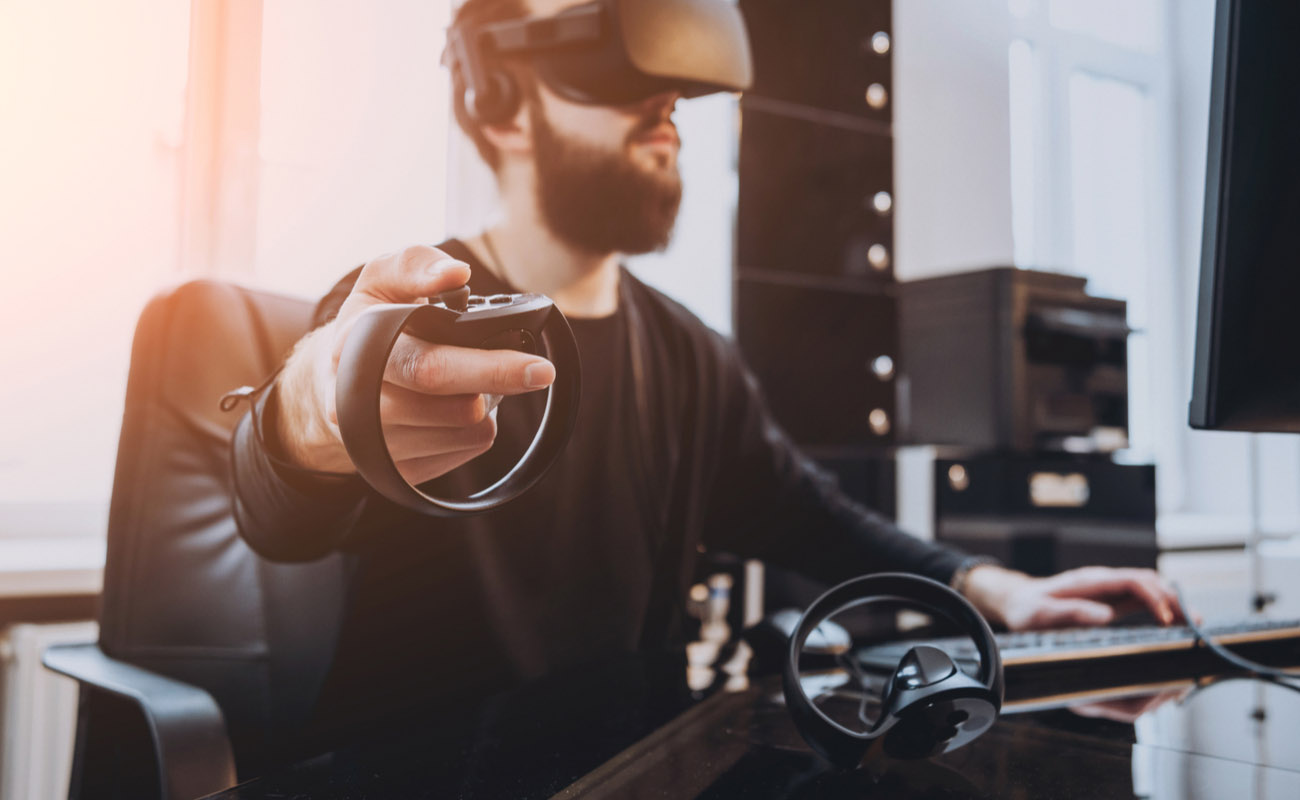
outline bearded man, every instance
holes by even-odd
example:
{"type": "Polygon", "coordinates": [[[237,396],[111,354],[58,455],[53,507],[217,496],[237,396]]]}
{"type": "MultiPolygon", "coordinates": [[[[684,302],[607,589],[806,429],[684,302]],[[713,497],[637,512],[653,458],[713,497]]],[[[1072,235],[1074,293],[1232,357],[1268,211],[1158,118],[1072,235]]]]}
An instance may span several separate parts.
{"type": "MultiPolygon", "coordinates": [[[[500,223],[476,236],[379,256],[345,277],[319,304],[316,330],[301,341],[278,377],[239,426],[234,445],[235,506],[242,535],[257,552],[274,560],[307,560],[340,550],[351,555],[348,612],[316,716],[335,729],[481,693],[605,655],[665,647],[675,640],[685,588],[700,550],[723,551],[791,568],[828,583],[870,572],[901,569],[953,583],[992,621],[1013,629],[1108,622],[1115,604],[1136,599],[1167,623],[1179,614],[1174,594],[1152,571],[1091,568],[1038,580],[910,536],[841,494],[834,481],[803,456],[771,418],[735,347],[672,300],[635,279],[620,263],[622,255],[657,250],[668,244],[682,191],[673,111],[681,92],[662,88],[628,102],[603,104],[564,97],[524,56],[501,63],[517,89],[515,107],[487,121],[467,107],[463,65],[453,68],[457,119],[494,172],[503,205],[500,223]],[[356,317],[373,304],[415,302],[467,284],[479,295],[532,291],[550,296],[572,324],[583,364],[582,402],[573,435],[553,468],[530,492],[505,506],[479,516],[435,519],[404,511],[372,491],[358,478],[339,438],[333,406],[336,359],[356,317]]],[[[463,495],[488,485],[513,465],[531,440],[554,369],[545,358],[513,351],[483,351],[430,344],[403,335],[388,362],[381,402],[386,442],[404,477],[445,495],[463,495]]],[[[530,15],[553,16],[574,0],[466,0],[452,31],[530,15]]]]}

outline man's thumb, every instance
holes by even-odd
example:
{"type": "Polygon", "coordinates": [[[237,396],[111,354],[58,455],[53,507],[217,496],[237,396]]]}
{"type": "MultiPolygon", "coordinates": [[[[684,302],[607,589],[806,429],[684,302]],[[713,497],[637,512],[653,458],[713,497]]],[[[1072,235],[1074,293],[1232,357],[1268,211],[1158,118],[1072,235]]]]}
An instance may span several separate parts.
{"type": "Polygon", "coordinates": [[[337,367],[343,345],[358,317],[366,308],[383,303],[414,303],[466,285],[470,276],[470,268],[465,262],[455,259],[436,249],[416,246],[402,252],[375,259],[364,266],[352,290],[342,305],[336,318],[332,323],[334,330],[333,364],[337,367]]]}

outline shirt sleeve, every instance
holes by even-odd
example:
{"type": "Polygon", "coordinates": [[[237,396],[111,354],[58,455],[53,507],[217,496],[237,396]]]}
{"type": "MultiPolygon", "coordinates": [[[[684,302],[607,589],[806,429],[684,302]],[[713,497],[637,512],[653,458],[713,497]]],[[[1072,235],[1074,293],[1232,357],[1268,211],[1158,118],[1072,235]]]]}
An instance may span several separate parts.
{"type": "Polygon", "coordinates": [[[722,373],[721,434],[718,459],[704,535],[706,546],[786,567],[822,582],[835,583],[870,572],[906,571],[947,583],[966,556],[963,552],[907,534],[886,518],[849,498],[839,488],[837,480],[800,451],[769,413],[758,384],[731,343],[718,340],[722,373]]]}
{"type": "MultiPolygon", "coordinates": [[[[240,534],[254,551],[272,561],[312,561],[340,549],[367,509],[376,499],[360,477],[321,472],[298,467],[277,450],[275,398],[279,385],[278,377],[261,393],[237,425],[231,442],[230,477],[233,512],[240,534]]],[[[359,268],[346,275],[317,305],[313,328],[333,318],[359,275],[359,268]]]]}
{"type": "Polygon", "coordinates": [[[231,476],[233,511],[240,534],[255,552],[272,561],[307,561],[322,557],[338,549],[361,514],[366,500],[367,488],[359,477],[328,474],[297,467],[275,452],[268,433],[276,422],[273,402],[278,383],[274,383],[254,403],[237,425],[232,441],[231,476]]]}

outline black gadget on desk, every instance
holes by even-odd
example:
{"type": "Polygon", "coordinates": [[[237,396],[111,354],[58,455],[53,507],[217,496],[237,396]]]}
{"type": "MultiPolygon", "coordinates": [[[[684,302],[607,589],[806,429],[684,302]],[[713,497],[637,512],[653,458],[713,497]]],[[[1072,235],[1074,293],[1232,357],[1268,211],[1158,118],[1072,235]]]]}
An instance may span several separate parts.
{"type": "Polygon", "coordinates": [[[398,505],[433,516],[454,516],[481,512],[496,508],[526,491],[543,476],[564,448],[576,419],[581,383],[578,348],[568,322],[548,297],[532,294],[471,295],[468,286],[444,293],[431,303],[377,305],[360,315],[342,350],[337,373],[336,398],[340,436],[359,474],[375,489],[398,505]],[[544,356],[553,362],[556,372],[537,434],[519,462],[496,483],[465,498],[439,498],[412,485],[399,472],[385,443],[379,405],[384,371],[392,348],[403,331],[429,342],[482,349],[512,349],[544,356]]]}
{"type": "Polygon", "coordinates": [[[563,10],[554,16],[534,17],[475,26],[455,26],[449,31],[447,55],[466,113],[481,123],[497,123],[509,118],[518,110],[521,91],[502,61],[512,58],[527,58],[548,87],[571,102],[612,105],[633,103],[666,91],[679,91],[687,98],[719,91],[742,91],[752,84],[751,52],[743,18],[734,4],[717,0],[597,0],[563,10]]]}
{"type": "Polygon", "coordinates": [[[1066,667],[1087,671],[1109,666],[1128,670],[1140,663],[1149,667],[1163,654],[1178,656],[1206,653],[1205,670],[1221,670],[1224,664],[1256,677],[1287,684],[1300,674],[1256,661],[1225,648],[1227,644],[1263,658],[1293,657],[1300,642],[1300,621],[1258,621],[1203,629],[1190,619],[1187,626],[1082,629],[994,634],[984,619],[964,597],[943,584],[911,574],[886,573],[850,580],[831,589],[809,605],[790,635],[782,682],[788,710],[805,742],[834,765],[848,770],[861,765],[874,747],[893,759],[928,758],[952,751],[974,740],[994,724],[1005,700],[1005,664],[1023,676],[1046,669],[1066,667]],[[899,604],[928,613],[958,627],[962,636],[885,643],[861,648],[849,647],[847,634],[829,620],[840,612],[874,603],[899,604]],[[802,662],[805,651],[823,654],[834,651],[847,683],[820,685],[821,707],[806,689],[802,662]],[[866,670],[888,674],[874,720],[865,716],[870,682],[866,670]],[[845,695],[861,699],[847,708],[831,709],[845,695]]]}
{"type": "MultiPolygon", "coordinates": [[[[807,744],[838,767],[850,769],[860,765],[870,749],[877,743],[887,756],[902,759],[927,758],[962,747],[989,729],[995,722],[1003,700],[1003,671],[997,644],[987,622],[965,598],[947,586],[927,578],[901,573],[881,573],[851,580],[834,587],[811,604],[801,618],[791,638],[782,680],[787,707],[807,744]],[[801,679],[801,656],[809,636],[827,619],[849,609],[876,603],[902,603],[951,622],[971,638],[979,655],[978,673],[974,678],[959,668],[944,650],[926,645],[911,647],[902,656],[885,686],[876,718],[870,721],[865,717],[866,694],[856,708],[859,726],[847,726],[843,718],[833,718],[808,695],[801,679]]],[[[860,692],[867,692],[866,682],[851,652],[843,659],[860,692]]]]}

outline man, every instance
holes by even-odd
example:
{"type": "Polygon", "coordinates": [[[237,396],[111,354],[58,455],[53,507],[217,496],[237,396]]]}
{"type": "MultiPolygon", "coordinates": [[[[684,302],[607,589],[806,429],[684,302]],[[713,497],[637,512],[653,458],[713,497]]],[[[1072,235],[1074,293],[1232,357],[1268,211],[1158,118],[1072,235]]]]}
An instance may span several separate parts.
{"type": "MultiPolygon", "coordinates": [[[[305,560],[340,549],[353,557],[347,617],[319,708],[322,726],[344,726],[466,696],[602,655],[663,646],[672,640],[683,589],[698,552],[707,548],[763,559],[832,583],[869,571],[902,569],[956,584],[989,619],[1013,629],[1106,622],[1119,606],[1136,602],[1167,623],[1179,614],[1172,591],[1151,571],[1092,568],[1037,580],[913,538],[848,500],[774,425],[735,348],[675,303],[621,269],[621,254],[653,251],[668,243],[679,201],[678,135],[670,117],[680,94],[669,89],[614,107],[562,98],[519,57],[507,66],[519,89],[518,107],[498,121],[476,121],[464,107],[464,75],[455,72],[458,119],[496,175],[504,210],[501,223],[473,238],[379,256],[343,279],[318,307],[318,328],[300,342],[276,381],[235,433],[235,508],[242,534],[257,551],[272,559],[305,560]],[[583,397],[574,434],[556,465],[529,493],[501,509],[470,518],[430,519],[396,508],[361,483],[339,439],[333,404],[336,360],[356,317],[374,303],[418,301],[468,283],[479,294],[526,291],[548,294],[572,322],[583,362],[583,397]]],[[[464,494],[489,484],[517,460],[537,424],[542,390],[556,378],[553,366],[543,358],[510,351],[475,351],[401,338],[388,362],[381,402],[387,444],[402,473],[413,482],[434,481],[440,495],[464,494]]],[[[557,11],[572,0],[468,0],[457,14],[457,27],[557,11]]]]}

